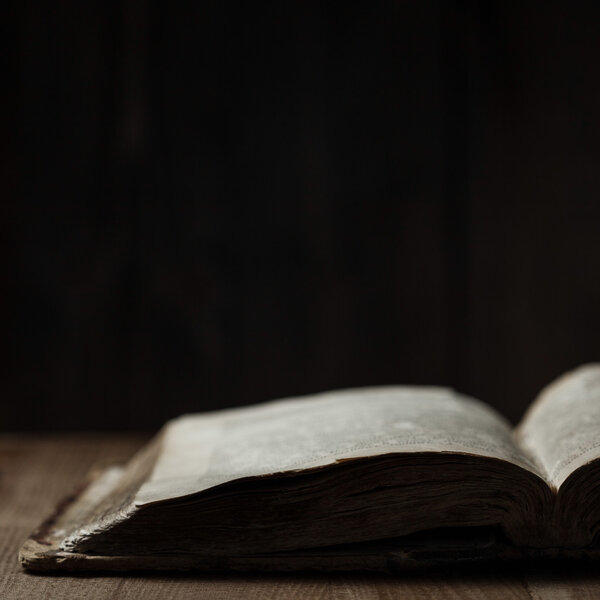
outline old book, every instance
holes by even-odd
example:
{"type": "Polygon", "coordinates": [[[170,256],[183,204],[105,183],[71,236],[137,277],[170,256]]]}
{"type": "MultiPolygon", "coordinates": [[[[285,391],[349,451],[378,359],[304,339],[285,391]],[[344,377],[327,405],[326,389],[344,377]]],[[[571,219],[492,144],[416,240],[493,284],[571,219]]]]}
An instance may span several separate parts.
{"type": "Polygon", "coordinates": [[[600,520],[600,365],[586,365],[562,377],[544,389],[515,430],[489,406],[445,388],[392,386],[337,391],[229,410],[181,417],[166,424],[162,431],[125,466],[113,466],[95,474],[25,543],[20,554],[21,563],[30,570],[227,569],[391,569],[435,562],[526,556],[598,556],[600,520]]]}

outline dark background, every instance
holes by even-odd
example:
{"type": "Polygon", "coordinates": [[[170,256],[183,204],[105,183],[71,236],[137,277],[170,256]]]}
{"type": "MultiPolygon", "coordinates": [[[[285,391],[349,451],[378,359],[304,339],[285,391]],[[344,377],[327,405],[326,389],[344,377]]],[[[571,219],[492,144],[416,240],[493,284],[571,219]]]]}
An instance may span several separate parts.
{"type": "Polygon", "coordinates": [[[482,398],[516,421],[541,387],[563,371],[600,357],[600,49],[597,2],[471,2],[421,0],[410,2],[199,2],[189,11],[161,1],[15,3],[2,20],[4,82],[2,188],[2,326],[6,349],[0,419],[6,429],[149,429],[182,412],[217,408],[339,387],[389,383],[441,383],[482,398]]]}

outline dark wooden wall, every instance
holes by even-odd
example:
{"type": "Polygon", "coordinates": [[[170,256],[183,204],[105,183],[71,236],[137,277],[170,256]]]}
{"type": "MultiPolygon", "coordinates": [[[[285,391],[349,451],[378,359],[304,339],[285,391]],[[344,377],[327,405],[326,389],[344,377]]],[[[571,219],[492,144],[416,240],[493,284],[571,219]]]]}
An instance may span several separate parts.
{"type": "Polygon", "coordinates": [[[3,328],[7,351],[0,419],[8,429],[153,429],[172,415],[339,387],[398,382],[452,385],[489,402],[515,421],[541,386],[566,369],[600,357],[600,56],[595,2],[530,3],[437,1],[364,3],[342,2],[199,3],[186,11],[168,3],[131,0],[122,3],[66,1],[43,7],[27,1],[12,6],[3,25],[6,141],[3,171],[3,328]]]}

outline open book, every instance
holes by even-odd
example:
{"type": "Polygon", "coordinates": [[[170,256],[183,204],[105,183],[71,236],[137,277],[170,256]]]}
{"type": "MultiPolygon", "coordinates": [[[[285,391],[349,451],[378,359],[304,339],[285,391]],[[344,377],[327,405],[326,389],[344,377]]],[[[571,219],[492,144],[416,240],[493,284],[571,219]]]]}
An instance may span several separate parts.
{"type": "Polygon", "coordinates": [[[543,391],[515,430],[496,412],[484,404],[445,388],[392,386],[337,391],[229,410],[181,417],[170,422],[124,467],[111,467],[97,474],[25,543],[20,555],[23,566],[32,570],[223,569],[386,569],[427,561],[526,555],[595,556],[600,540],[600,365],[586,365],[560,378],[543,391]]]}

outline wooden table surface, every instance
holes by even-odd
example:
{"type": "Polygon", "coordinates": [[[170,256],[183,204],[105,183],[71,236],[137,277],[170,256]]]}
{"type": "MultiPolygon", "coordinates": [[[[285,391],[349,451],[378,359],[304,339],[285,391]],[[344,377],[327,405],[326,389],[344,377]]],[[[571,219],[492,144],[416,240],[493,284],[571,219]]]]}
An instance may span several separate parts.
{"type": "Polygon", "coordinates": [[[18,549],[29,534],[52,510],[55,504],[82,480],[92,465],[107,462],[124,462],[145,440],[144,436],[107,434],[47,435],[41,436],[6,434],[0,436],[0,599],[43,598],[141,598],[145,600],[179,598],[247,598],[324,599],[417,598],[422,600],[445,598],[527,599],[564,598],[600,598],[600,567],[522,567],[477,569],[396,576],[371,576],[363,574],[327,575],[236,575],[218,574],[107,576],[41,576],[24,572],[17,561],[18,549]]]}

